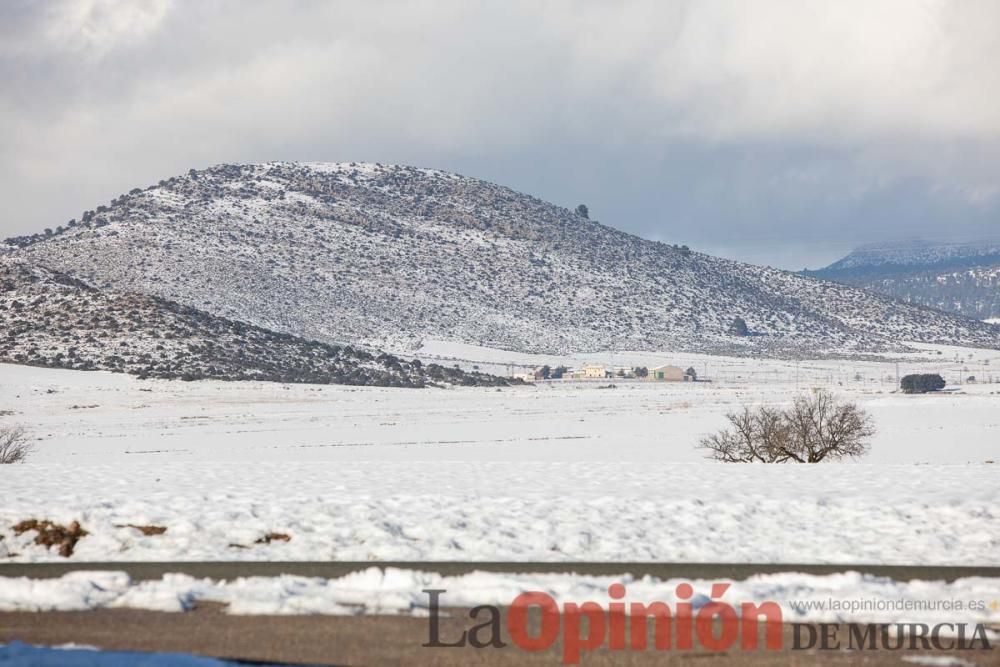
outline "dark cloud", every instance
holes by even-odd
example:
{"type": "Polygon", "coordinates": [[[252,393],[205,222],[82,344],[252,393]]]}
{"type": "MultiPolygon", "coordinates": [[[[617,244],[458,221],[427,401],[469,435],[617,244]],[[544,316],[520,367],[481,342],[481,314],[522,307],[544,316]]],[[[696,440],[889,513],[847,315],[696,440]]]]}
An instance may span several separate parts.
{"type": "Polygon", "coordinates": [[[967,238],[1000,234],[1000,78],[993,73],[1000,56],[1000,6],[991,2],[741,2],[530,3],[400,2],[383,3],[87,0],[42,3],[13,1],[0,8],[0,192],[6,204],[0,235],[24,233],[62,222],[116,195],[191,168],[232,161],[307,160],[398,162],[443,168],[498,182],[569,207],[583,201],[602,222],[643,235],[791,268],[827,262],[859,242],[900,238],[967,238]]]}

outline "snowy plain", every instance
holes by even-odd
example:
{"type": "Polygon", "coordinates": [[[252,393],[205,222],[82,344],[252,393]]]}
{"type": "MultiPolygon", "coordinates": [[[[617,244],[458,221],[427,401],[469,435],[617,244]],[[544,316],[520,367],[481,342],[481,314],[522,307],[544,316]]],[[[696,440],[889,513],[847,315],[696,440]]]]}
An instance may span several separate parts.
{"type": "Polygon", "coordinates": [[[542,364],[578,366],[586,362],[651,367],[666,363],[695,368],[705,383],[666,383],[620,380],[557,382],[506,388],[411,389],[246,382],[139,380],[128,375],[0,365],[0,410],[14,411],[0,421],[28,426],[37,440],[32,462],[42,464],[138,464],[144,466],[193,462],[288,463],[301,462],[438,461],[702,463],[705,457],[695,448],[699,438],[725,425],[725,413],[747,404],[787,404],[798,394],[823,387],[870,410],[879,430],[863,463],[979,464],[1000,457],[1000,352],[926,346],[923,353],[882,361],[793,361],[627,352],[569,357],[529,355],[448,343],[428,343],[422,350],[421,359],[504,375],[542,364]],[[940,372],[949,381],[948,391],[926,397],[896,394],[896,376],[914,372],[940,372]]]}
{"type": "MultiPolygon", "coordinates": [[[[223,560],[390,560],[821,563],[997,566],[1000,549],[1000,463],[1000,382],[1000,352],[927,346],[899,362],[899,372],[943,372],[949,390],[929,397],[894,393],[898,361],[787,361],[634,353],[554,359],[431,342],[421,352],[422,357],[492,372],[515,372],[535,364],[693,365],[708,383],[661,383],[621,381],[557,382],[510,388],[402,389],[280,384],[141,380],[125,375],[0,365],[1,424],[24,424],[36,438],[30,462],[0,469],[0,561],[13,562],[64,560],[12,526],[27,518],[79,523],[89,533],[76,544],[72,562],[223,560]],[[860,461],[806,466],[723,465],[706,461],[696,446],[698,438],[724,425],[724,414],[746,403],[780,404],[820,386],[869,409],[878,428],[870,454],[860,461]],[[166,527],[161,535],[146,535],[130,525],[166,527]],[[272,532],[290,539],[257,543],[272,532]]],[[[260,599],[260,609],[303,612],[318,604],[330,613],[356,613],[350,596],[330,593],[351,582],[287,579],[225,584],[175,577],[147,584],[80,574],[63,581],[0,580],[0,607],[22,609],[56,598],[79,605],[79,586],[112,591],[87,598],[94,605],[147,604],[230,598],[242,589],[246,606],[260,599]]],[[[932,598],[1000,590],[997,580],[909,583],[859,579],[842,592],[920,594],[932,598]]],[[[404,575],[368,573],[369,611],[411,609],[415,578],[392,604],[382,604],[381,586],[404,575]]],[[[777,595],[816,596],[849,580],[772,580],[777,595]]],[[[565,586],[599,587],[605,583],[568,577],[548,587],[566,597],[565,586]]],[[[495,583],[504,593],[540,583],[534,576],[495,583]]],[[[482,593],[481,579],[450,583],[482,593]]]]}
{"type": "MultiPolygon", "coordinates": [[[[80,523],[90,534],[77,544],[73,560],[335,559],[339,560],[708,561],[996,565],[1000,538],[1000,456],[1000,383],[992,383],[991,367],[1000,369],[1000,352],[930,348],[900,364],[900,372],[941,371],[953,384],[945,394],[918,397],[894,393],[896,362],[783,361],[711,357],[672,358],[678,365],[692,365],[713,382],[665,383],[616,381],[550,383],[510,388],[404,389],[280,384],[142,380],[119,374],[0,366],[0,404],[15,412],[0,421],[27,425],[37,439],[30,462],[0,469],[0,557],[13,561],[60,560],[58,554],[32,543],[32,533],[13,534],[13,524],[31,518],[80,523]],[[878,429],[869,455],[857,462],[802,466],[723,465],[706,461],[696,446],[699,437],[724,425],[724,414],[746,403],[783,404],[812,387],[825,387],[869,409],[878,429]],[[164,526],[166,533],[147,537],[126,524],[164,526]],[[270,531],[292,535],[288,542],[254,543],[270,531]],[[964,384],[973,373],[982,380],[964,384]]],[[[441,345],[426,356],[489,369],[539,361],[525,355],[441,345]]],[[[657,356],[617,353],[612,363],[656,365],[657,356]]]]}

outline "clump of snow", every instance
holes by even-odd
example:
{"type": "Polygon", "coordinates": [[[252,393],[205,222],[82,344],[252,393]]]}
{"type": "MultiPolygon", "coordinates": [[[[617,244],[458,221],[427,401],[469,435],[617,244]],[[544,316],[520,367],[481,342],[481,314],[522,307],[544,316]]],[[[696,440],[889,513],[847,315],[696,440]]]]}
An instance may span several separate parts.
{"type": "Polygon", "coordinates": [[[0,608],[12,611],[78,611],[111,605],[130,589],[131,583],[129,576],[125,572],[105,571],[75,571],[56,579],[39,579],[0,577],[0,608]]]}
{"type": "Polygon", "coordinates": [[[713,583],[729,583],[729,588],[720,599],[739,609],[741,603],[773,601],[781,605],[786,622],[912,622],[993,623],[1000,620],[1000,613],[984,603],[994,598],[1000,579],[966,578],[950,582],[913,580],[904,582],[852,572],[818,576],[792,572],[760,575],[743,580],[694,580],[631,576],[626,569],[618,576],[477,572],[452,577],[425,571],[373,567],[333,579],[292,576],[239,578],[231,581],[194,578],[183,574],[169,574],[158,580],[132,582],[124,572],[76,572],[45,581],[0,577],[0,610],[15,611],[75,610],[114,607],[179,612],[202,600],[226,603],[228,613],[240,615],[355,614],[424,614],[430,604],[426,589],[445,590],[440,599],[441,607],[470,607],[482,604],[508,605],[521,593],[541,590],[559,603],[593,601],[608,604],[608,587],[617,582],[626,585],[626,601],[678,603],[677,585],[689,582],[695,590],[691,601],[696,609],[709,602],[713,583]],[[965,600],[966,606],[957,610],[947,602],[965,600]],[[884,605],[866,604],[870,601],[884,601],[884,605]]]}

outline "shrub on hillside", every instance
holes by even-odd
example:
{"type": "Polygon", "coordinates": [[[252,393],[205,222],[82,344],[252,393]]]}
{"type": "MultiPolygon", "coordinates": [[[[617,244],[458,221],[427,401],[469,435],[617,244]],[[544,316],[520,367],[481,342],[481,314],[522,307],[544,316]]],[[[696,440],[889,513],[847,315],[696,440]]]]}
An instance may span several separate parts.
{"type": "Polygon", "coordinates": [[[744,337],[749,335],[749,329],[744,319],[740,317],[735,317],[732,321],[729,327],[729,334],[737,336],[744,337]]]}

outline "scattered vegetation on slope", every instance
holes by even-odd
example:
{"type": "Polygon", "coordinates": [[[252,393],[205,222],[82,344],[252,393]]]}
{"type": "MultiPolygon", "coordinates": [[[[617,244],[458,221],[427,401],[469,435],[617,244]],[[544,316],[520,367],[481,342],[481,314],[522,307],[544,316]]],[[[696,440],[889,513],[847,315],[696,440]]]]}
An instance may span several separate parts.
{"type": "Polygon", "coordinates": [[[249,380],[405,387],[422,387],[429,384],[504,385],[509,381],[493,376],[404,360],[388,354],[375,354],[351,347],[313,341],[212,315],[158,297],[94,289],[83,282],[15,259],[0,258],[0,361],[50,367],[130,373],[143,378],[249,380]]]}
{"type": "Polygon", "coordinates": [[[858,355],[903,349],[902,340],[998,348],[1000,333],[995,327],[902,303],[858,289],[700,254],[687,248],[641,239],[605,226],[578,213],[492,184],[439,171],[386,165],[269,163],[260,165],[224,165],[171,178],[143,190],[136,189],[48,233],[11,240],[11,252],[103,288],[158,296],[224,317],[313,340],[348,341],[382,349],[411,350],[428,338],[532,352],[559,353],[614,349],[651,349],[770,356],[858,355]],[[733,336],[729,328],[737,314],[754,335],[733,336]]]}
{"type": "Polygon", "coordinates": [[[982,320],[1000,317],[1000,243],[984,241],[976,243],[950,243],[910,242],[862,247],[824,269],[804,272],[805,274],[861,287],[911,303],[918,304],[982,320]]]}

